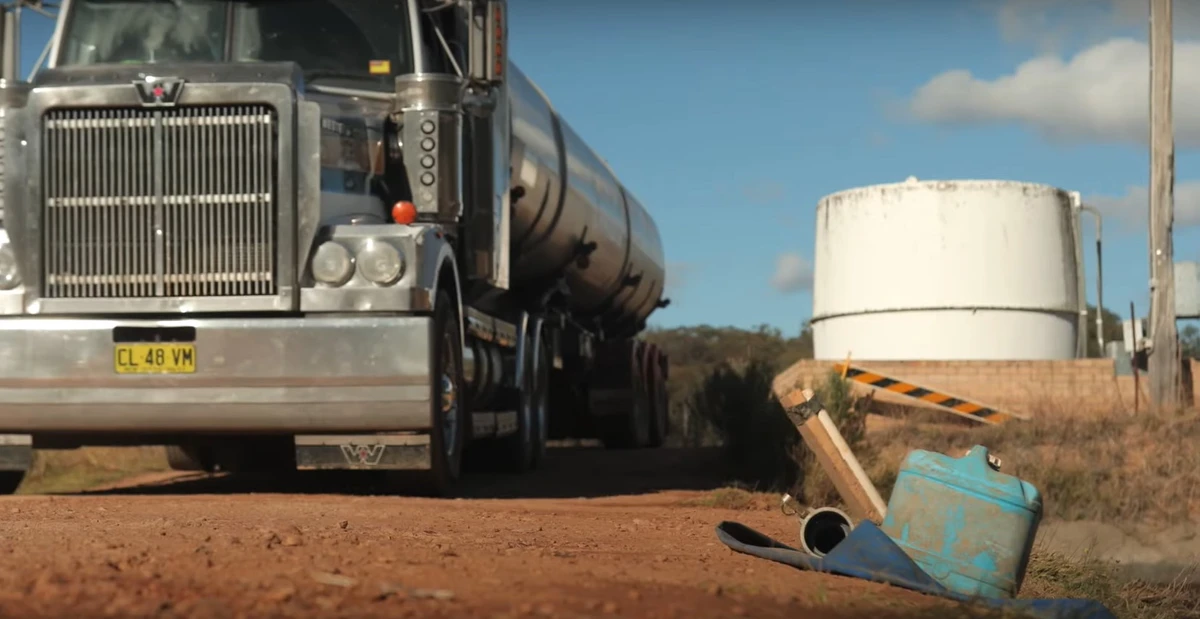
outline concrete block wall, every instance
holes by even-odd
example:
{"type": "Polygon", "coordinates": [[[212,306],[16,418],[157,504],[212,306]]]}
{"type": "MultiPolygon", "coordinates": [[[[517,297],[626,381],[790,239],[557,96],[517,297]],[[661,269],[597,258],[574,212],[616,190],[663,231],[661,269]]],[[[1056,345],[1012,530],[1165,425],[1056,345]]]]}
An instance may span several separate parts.
{"type": "MultiPolygon", "coordinates": [[[[1114,360],[1108,359],[1033,361],[852,361],[852,365],[926,388],[940,391],[1022,415],[1052,414],[1057,415],[1132,412],[1134,403],[1134,379],[1132,375],[1116,376],[1114,360]]],[[[822,383],[837,360],[801,360],[783,372],[776,380],[776,390],[802,386],[813,387],[822,383]]],[[[1197,361],[1187,360],[1183,366],[1185,398],[1195,402],[1195,386],[1190,377],[1195,375],[1197,361]]],[[[913,404],[913,399],[877,391],[876,399],[913,404]]],[[[1141,376],[1141,407],[1145,406],[1149,391],[1144,372],[1141,376]]]]}

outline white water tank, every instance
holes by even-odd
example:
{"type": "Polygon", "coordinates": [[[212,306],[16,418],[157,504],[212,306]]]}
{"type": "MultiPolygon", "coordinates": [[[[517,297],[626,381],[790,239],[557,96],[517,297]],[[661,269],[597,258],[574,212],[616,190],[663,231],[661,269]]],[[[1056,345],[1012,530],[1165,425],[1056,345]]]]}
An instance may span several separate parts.
{"type": "Polygon", "coordinates": [[[1048,185],[989,180],[921,181],[910,177],[907,182],[851,189],[824,197],[817,206],[812,325],[816,359],[896,360],[996,360],[1067,359],[1076,357],[1081,345],[1081,299],[1086,299],[1079,242],[1078,195],[1048,185]]]}

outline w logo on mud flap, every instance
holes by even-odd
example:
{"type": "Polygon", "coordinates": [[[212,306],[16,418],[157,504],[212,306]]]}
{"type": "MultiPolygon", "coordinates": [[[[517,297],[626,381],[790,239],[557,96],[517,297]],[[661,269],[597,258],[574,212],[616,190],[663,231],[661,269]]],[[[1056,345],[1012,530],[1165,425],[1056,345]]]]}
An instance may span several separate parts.
{"type": "Polygon", "coordinates": [[[359,445],[351,443],[341,445],[341,449],[348,464],[372,466],[378,465],[386,448],[386,444],[381,444],[359,445]]]}
{"type": "Polygon", "coordinates": [[[143,80],[134,80],[133,84],[143,107],[173,107],[177,102],[184,85],[183,78],[146,76],[143,80]]]}

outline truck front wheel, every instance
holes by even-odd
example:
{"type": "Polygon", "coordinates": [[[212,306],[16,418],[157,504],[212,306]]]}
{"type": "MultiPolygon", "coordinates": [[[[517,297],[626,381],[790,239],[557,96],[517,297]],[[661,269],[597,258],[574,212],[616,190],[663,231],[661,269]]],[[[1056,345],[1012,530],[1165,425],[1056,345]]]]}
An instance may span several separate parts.
{"type": "Polygon", "coordinates": [[[426,475],[429,494],[445,496],[451,493],[461,474],[462,457],[465,446],[468,411],[463,400],[462,347],[455,304],[445,291],[440,291],[437,295],[431,330],[431,422],[429,454],[430,468],[426,475]]]}

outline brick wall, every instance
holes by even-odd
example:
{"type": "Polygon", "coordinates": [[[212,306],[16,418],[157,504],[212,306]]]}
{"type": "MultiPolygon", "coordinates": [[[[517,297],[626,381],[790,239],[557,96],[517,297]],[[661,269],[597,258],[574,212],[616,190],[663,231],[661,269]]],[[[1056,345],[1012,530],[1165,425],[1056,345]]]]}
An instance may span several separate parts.
{"type": "MultiPolygon", "coordinates": [[[[1079,360],[1033,361],[851,361],[853,365],[927,388],[937,390],[1022,415],[1121,412],[1132,412],[1134,403],[1134,379],[1132,375],[1117,376],[1112,359],[1083,359],[1079,360]]],[[[776,380],[776,391],[789,385],[812,387],[821,383],[836,361],[802,360],[781,373],[776,380]]],[[[1190,377],[1198,370],[1196,361],[1188,360],[1183,366],[1185,398],[1195,401],[1196,387],[1190,377]]],[[[913,399],[877,391],[876,399],[912,404],[913,399]]],[[[1140,406],[1144,407],[1150,390],[1142,373],[1140,406]]]]}

